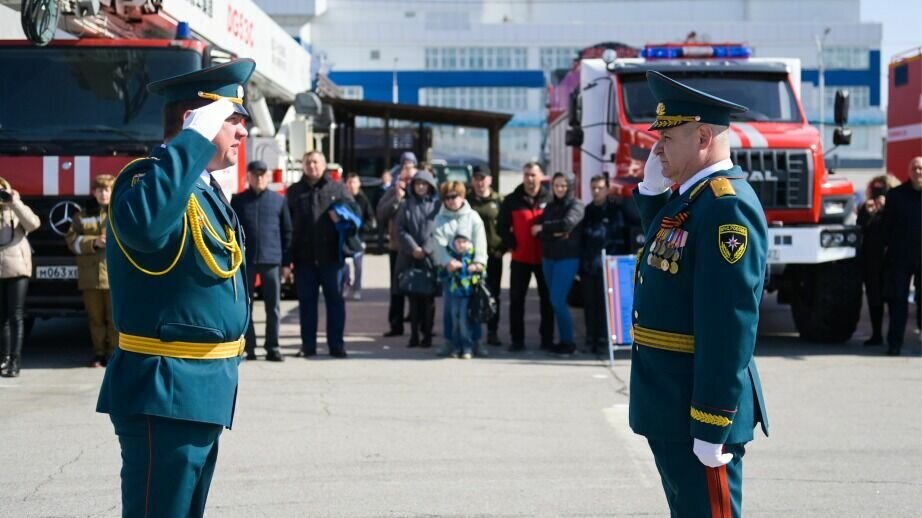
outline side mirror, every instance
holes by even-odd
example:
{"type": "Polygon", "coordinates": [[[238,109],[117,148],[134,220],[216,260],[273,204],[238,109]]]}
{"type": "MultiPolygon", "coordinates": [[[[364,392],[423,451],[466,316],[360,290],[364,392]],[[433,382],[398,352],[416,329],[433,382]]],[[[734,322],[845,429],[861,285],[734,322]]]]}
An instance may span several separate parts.
{"type": "Polygon", "coordinates": [[[834,121],[837,126],[842,126],[848,123],[849,101],[849,92],[846,90],[837,90],[835,95],[834,112],[834,121]]]}
{"type": "Polygon", "coordinates": [[[566,130],[565,135],[565,145],[573,147],[582,147],[584,135],[582,130],[578,127],[574,127],[566,130]]]}
{"type": "Polygon", "coordinates": [[[579,95],[579,90],[575,90],[570,94],[568,112],[568,120],[569,126],[577,128],[581,126],[581,105],[579,95]]]}
{"type": "Polygon", "coordinates": [[[834,129],[833,138],[833,143],[835,146],[846,145],[850,145],[851,140],[852,136],[852,130],[845,128],[838,128],[838,127],[834,129]]]}

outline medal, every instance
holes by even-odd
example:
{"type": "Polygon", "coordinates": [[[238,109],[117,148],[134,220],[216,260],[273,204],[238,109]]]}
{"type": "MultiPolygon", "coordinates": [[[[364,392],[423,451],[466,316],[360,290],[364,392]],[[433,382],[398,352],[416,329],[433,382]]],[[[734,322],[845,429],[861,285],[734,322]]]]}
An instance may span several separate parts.
{"type": "Polygon", "coordinates": [[[662,259],[660,263],[660,269],[665,272],[669,270],[670,266],[670,262],[666,259],[662,259]]]}
{"type": "Polygon", "coordinates": [[[678,273],[679,269],[678,262],[674,261],[672,263],[671,261],[669,268],[669,272],[674,275],[678,273]]]}

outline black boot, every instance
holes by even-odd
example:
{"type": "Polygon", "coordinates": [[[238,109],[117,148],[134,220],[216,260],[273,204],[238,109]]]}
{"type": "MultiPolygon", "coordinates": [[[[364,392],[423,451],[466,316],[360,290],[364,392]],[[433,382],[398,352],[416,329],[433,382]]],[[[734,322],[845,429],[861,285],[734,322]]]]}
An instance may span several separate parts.
{"type": "Polygon", "coordinates": [[[20,355],[13,355],[11,357],[7,372],[6,377],[18,377],[20,373],[20,355]]]}
{"type": "Polygon", "coordinates": [[[8,369],[11,359],[9,355],[3,355],[1,360],[0,358],[0,374],[5,374],[8,369]]]}

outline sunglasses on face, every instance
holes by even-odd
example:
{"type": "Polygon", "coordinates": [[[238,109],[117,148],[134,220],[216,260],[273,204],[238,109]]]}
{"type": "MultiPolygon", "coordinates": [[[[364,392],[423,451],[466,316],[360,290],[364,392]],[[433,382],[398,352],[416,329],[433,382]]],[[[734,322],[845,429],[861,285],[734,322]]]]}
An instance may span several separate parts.
{"type": "Polygon", "coordinates": [[[460,195],[456,194],[449,194],[444,197],[445,202],[446,201],[450,201],[456,199],[460,197],[460,195]]]}

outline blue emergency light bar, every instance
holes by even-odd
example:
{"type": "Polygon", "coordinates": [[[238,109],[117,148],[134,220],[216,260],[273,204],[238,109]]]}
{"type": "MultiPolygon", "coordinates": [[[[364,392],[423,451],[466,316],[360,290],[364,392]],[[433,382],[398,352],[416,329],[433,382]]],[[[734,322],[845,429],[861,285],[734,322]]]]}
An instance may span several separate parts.
{"type": "Polygon", "coordinates": [[[642,52],[642,57],[650,59],[735,59],[748,58],[752,56],[752,52],[750,48],[740,45],[697,45],[683,46],[661,45],[649,45],[644,48],[642,52]]]}

